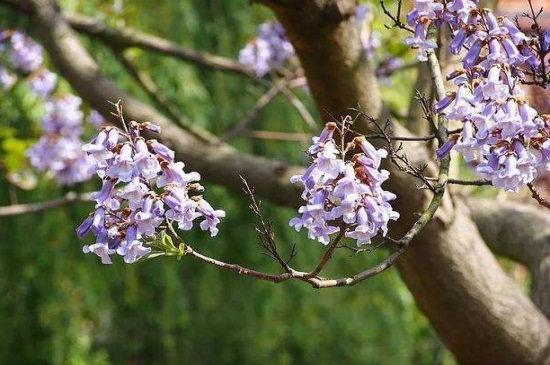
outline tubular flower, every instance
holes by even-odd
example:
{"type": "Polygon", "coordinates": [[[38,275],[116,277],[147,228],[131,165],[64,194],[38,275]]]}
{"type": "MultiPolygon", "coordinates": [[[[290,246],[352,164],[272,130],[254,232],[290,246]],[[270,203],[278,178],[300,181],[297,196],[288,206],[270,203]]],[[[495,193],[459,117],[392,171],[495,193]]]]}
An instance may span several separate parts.
{"type": "Polygon", "coordinates": [[[369,244],[372,238],[381,232],[384,236],[387,232],[387,225],[390,220],[396,220],[400,215],[392,209],[389,202],[395,199],[395,195],[382,189],[381,184],[390,177],[387,170],[379,170],[381,159],[387,157],[387,152],[382,149],[377,150],[363,137],[356,137],[344,151],[338,148],[333,138],[333,134],[338,128],[335,123],[327,123],[320,136],[313,138],[313,143],[307,152],[313,161],[309,168],[301,175],[292,176],[291,182],[303,184],[304,190],[301,196],[307,204],[299,208],[300,216],[292,219],[289,224],[298,231],[305,226],[310,239],[315,239],[326,245],[330,240],[330,235],[339,231],[338,220],[343,221],[350,229],[346,231],[345,236],[356,240],[357,245],[369,244]],[[346,159],[346,154],[356,152],[351,159],[346,159]]]}
{"type": "Polygon", "coordinates": [[[505,190],[517,192],[521,186],[533,181],[537,174],[537,169],[547,168],[544,156],[548,155],[549,138],[548,121],[540,116],[526,101],[521,82],[526,70],[536,71],[540,66],[537,54],[532,48],[533,40],[520,31],[513,22],[505,17],[496,17],[491,10],[478,8],[478,1],[468,0],[440,1],[430,0],[427,8],[427,0],[416,0],[416,8],[408,14],[409,25],[423,27],[425,35],[430,25],[449,24],[453,34],[453,40],[450,45],[451,53],[462,56],[462,68],[448,75],[447,80],[453,80],[458,89],[434,105],[434,112],[445,113],[448,119],[462,122],[461,135],[452,135],[438,152],[438,157],[442,157],[452,149],[458,151],[473,168],[478,176],[505,190]]]}
{"type": "Polygon", "coordinates": [[[214,237],[218,232],[217,226],[225,215],[224,210],[215,210],[200,194],[204,189],[198,182],[201,176],[195,172],[186,173],[182,162],[174,162],[174,152],[156,140],[146,141],[141,135],[141,131],[160,132],[160,128],[153,124],[131,122],[126,133],[114,127],[101,127],[97,136],[81,148],[92,161],[89,172],[97,174],[103,181],[102,188],[91,195],[96,203],[96,210],[88,216],[77,230],[77,234],[81,239],[91,232],[96,236],[96,243],[88,246],[84,246],[84,253],[92,252],[101,257],[102,264],[112,264],[110,256],[116,253],[124,257],[125,263],[132,263],[151,252],[151,248],[143,242],[154,238],[160,226],[167,223],[177,223],[179,228],[185,230],[191,229],[196,219],[203,219],[200,224],[201,229],[209,232],[214,237]]]}

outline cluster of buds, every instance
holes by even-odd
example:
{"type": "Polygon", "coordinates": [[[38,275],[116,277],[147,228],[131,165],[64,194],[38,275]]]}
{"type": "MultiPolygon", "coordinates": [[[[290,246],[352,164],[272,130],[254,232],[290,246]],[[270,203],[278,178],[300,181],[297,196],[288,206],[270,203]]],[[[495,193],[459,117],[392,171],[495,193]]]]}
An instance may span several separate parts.
{"type": "Polygon", "coordinates": [[[160,128],[154,124],[130,122],[126,133],[115,127],[103,127],[91,143],[84,145],[83,149],[93,160],[91,171],[96,173],[104,181],[101,190],[91,194],[96,203],[96,208],[77,229],[77,234],[81,239],[91,232],[96,236],[96,243],[84,247],[84,253],[92,252],[99,256],[104,264],[112,263],[110,256],[116,253],[124,257],[124,262],[131,263],[150,253],[152,248],[145,246],[145,240],[153,240],[160,227],[177,223],[181,230],[190,230],[195,220],[201,218],[200,229],[209,230],[212,237],[218,233],[217,225],[225,214],[223,210],[216,210],[200,195],[204,189],[199,183],[200,175],[195,172],[186,173],[182,162],[174,162],[174,152],[156,140],[146,140],[139,135],[145,130],[160,134],[160,128]]]}
{"type": "Polygon", "coordinates": [[[548,124],[526,101],[525,93],[521,85],[526,69],[535,70],[541,65],[538,56],[532,46],[534,40],[528,37],[511,21],[505,17],[497,18],[489,9],[479,9],[476,1],[460,1],[443,2],[433,1],[417,1],[417,7],[409,15],[409,19],[426,33],[428,24],[448,24],[453,32],[453,40],[450,46],[451,53],[458,55],[463,54],[462,68],[451,73],[447,78],[454,81],[458,91],[450,93],[433,107],[436,113],[445,113],[448,119],[462,122],[462,131],[460,135],[451,135],[448,140],[437,152],[441,158],[453,148],[462,154],[467,162],[473,166],[478,176],[491,181],[494,186],[517,192],[519,187],[532,181],[537,176],[537,169],[547,167],[550,146],[548,124]]]}
{"type": "Polygon", "coordinates": [[[335,130],[344,138],[344,134],[335,123],[327,123],[320,136],[313,138],[313,144],[307,151],[313,162],[303,175],[292,176],[291,182],[300,183],[305,187],[302,196],[307,204],[299,208],[300,217],[291,219],[290,224],[298,231],[303,227],[307,228],[309,239],[315,239],[324,244],[329,244],[330,235],[339,231],[338,224],[346,224],[345,236],[356,240],[357,245],[369,244],[380,231],[384,236],[387,232],[387,225],[390,220],[396,220],[399,216],[388,203],[396,198],[394,194],[383,190],[381,184],[390,177],[387,170],[379,170],[381,159],[387,157],[387,151],[383,149],[376,149],[362,136],[354,138],[346,147],[339,147],[333,138],[335,130]],[[346,155],[352,155],[351,159],[346,159],[346,155]]]}

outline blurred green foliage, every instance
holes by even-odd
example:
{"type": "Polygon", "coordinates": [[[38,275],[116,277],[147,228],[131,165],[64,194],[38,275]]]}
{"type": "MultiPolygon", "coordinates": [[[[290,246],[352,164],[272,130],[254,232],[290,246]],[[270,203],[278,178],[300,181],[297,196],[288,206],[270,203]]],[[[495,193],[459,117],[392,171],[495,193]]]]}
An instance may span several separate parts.
{"type": "MultiPolygon", "coordinates": [[[[92,208],[92,204],[80,204],[38,214],[0,219],[0,364],[100,365],[120,364],[452,364],[453,360],[417,309],[395,268],[353,288],[317,291],[297,282],[276,285],[245,278],[202,265],[189,259],[160,258],[128,266],[119,261],[111,266],[103,266],[95,256],[83,254],[74,229],[92,208]]],[[[65,0],[60,3],[67,11],[77,11],[98,17],[116,26],[131,26],[200,50],[235,58],[241,46],[254,35],[258,24],[273,16],[261,6],[250,6],[246,0],[127,1],[121,13],[114,12],[112,0],[65,0]]],[[[150,73],[173,105],[197,124],[217,133],[223,133],[241,120],[265,89],[243,77],[205,70],[167,58],[152,56],[136,50],[132,54],[139,66],[150,73]]],[[[228,213],[215,240],[200,232],[187,232],[182,237],[210,255],[275,273],[277,267],[261,254],[252,226],[254,222],[246,197],[215,186],[207,186],[208,200],[228,213]]],[[[17,87],[8,95],[0,95],[0,155],[3,167],[15,170],[24,164],[23,151],[36,134],[41,108],[22,88],[17,87]]],[[[323,251],[323,247],[290,229],[287,224],[294,212],[266,204],[264,214],[275,222],[274,229],[284,250],[288,251],[293,243],[297,246],[296,266],[308,268],[323,251]]],[[[308,128],[284,98],[278,97],[253,124],[254,129],[307,133],[308,128]]],[[[231,143],[245,151],[299,163],[306,161],[300,152],[305,146],[295,142],[264,141],[240,137],[231,143]]],[[[62,195],[66,191],[45,180],[32,191],[18,190],[3,177],[0,181],[0,204],[41,201],[62,195]]],[[[107,74],[128,91],[148,100],[102,44],[83,37],[83,41],[107,74]]],[[[383,251],[351,258],[341,249],[328,268],[329,272],[351,273],[374,263],[385,255],[383,251]]],[[[0,23],[10,27],[25,25],[24,20],[5,9],[0,9],[0,23]]],[[[403,100],[404,83],[412,78],[399,75],[399,91],[386,92],[390,100],[403,100]]],[[[97,180],[77,188],[83,191],[97,189],[97,180]]],[[[302,95],[311,111],[315,106],[306,93],[302,95]]]]}

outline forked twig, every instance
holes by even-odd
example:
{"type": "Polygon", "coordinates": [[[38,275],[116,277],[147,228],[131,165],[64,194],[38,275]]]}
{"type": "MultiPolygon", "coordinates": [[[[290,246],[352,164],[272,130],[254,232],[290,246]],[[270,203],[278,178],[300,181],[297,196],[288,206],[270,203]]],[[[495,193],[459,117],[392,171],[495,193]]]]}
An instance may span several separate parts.
{"type": "Polygon", "coordinates": [[[532,194],[532,197],[541,205],[549,209],[550,209],[550,201],[549,201],[542,197],[542,195],[540,194],[532,183],[528,183],[527,185],[532,194]]]}

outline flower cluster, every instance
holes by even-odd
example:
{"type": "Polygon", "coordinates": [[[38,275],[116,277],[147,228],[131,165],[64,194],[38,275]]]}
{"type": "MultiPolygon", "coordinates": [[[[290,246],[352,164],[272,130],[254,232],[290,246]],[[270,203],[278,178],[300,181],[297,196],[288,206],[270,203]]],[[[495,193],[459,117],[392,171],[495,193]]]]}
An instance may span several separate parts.
{"type": "Polygon", "coordinates": [[[369,244],[372,238],[380,232],[386,235],[388,221],[397,219],[400,215],[393,210],[389,202],[396,198],[395,194],[383,190],[380,185],[390,176],[387,170],[379,170],[381,159],[386,157],[387,151],[381,149],[377,150],[363,137],[357,137],[343,150],[339,149],[332,136],[338,128],[335,123],[327,123],[320,136],[313,138],[313,144],[307,151],[313,162],[303,175],[292,176],[291,182],[300,183],[305,187],[302,197],[307,203],[299,209],[300,217],[291,219],[290,224],[298,231],[303,227],[307,228],[309,239],[315,239],[324,244],[329,244],[329,235],[339,231],[338,225],[340,220],[351,228],[346,231],[345,236],[356,240],[357,245],[369,244]],[[346,154],[354,154],[350,159],[346,159],[346,154]]]}
{"type": "MultiPolygon", "coordinates": [[[[21,31],[4,30],[0,32],[0,82],[2,89],[9,90],[14,85],[18,78],[15,73],[10,72],[10,68],[16,72],[20,72],[25,74],[36,73],[39,79],[43,74],[43,69],[42,65],[44,60],[42,47],[21,31]]],[[[38,85],[41,81],[35,81],[38,85]]],[[[52,83],[55,85],[55,78],[52,83]]]]}
{"type": "Polygon", "coordinates": [[[242,64],[251,68],[258,77],[262,77],[267,74],[272,70],[282,66],[286,60],[294,55],[294,49],[292,45],[288,40],[285,34],[285,30],[280,23],[273,23],[267,22],[261,24],[258,29],[257,37],[248,43],[239,53],[239,60],[242,64]]]}
{"type": "Polygon", "coordinates": [[[509,191],[518,191],[519,187],[530,182],[536,177],[538,167],[549,167],[550,147],[548,121],[541,117],[526,101],[526,96],[521,84],[525,69],[536,69],[541,64],[531,46],[531,40],[517,28],[515,24],[505,17],[497,18],[489,9],[479,9],[476,1],[456,1],[441,3],[431,0],[427,2],[418,0],[416,9],[409,14],[409,20],[416,19],[416,27],[423,27],[426,34],[426,23],[448,23],[453,31],[453,40],[450,45],[450,51],[457,55],[463,53],[462,68],[448,75],[448,80],[453,80],[458,89],[434,105],[435,112],[444,112],[450,120],[456,120],[462,123],[461,135],[454,135],[437,151],[440,157],[453,148],[462,154],[467,162],[474,166],[477,175],[491,181],[493,185],[509,191]]]}
{"type": "Polygon", "coordinates": [[[9,61],[13,67],[26,73],[30,73],[37,70],[43,64],[43,51],[42,47],[27,36],[27,35],[20,31],[14,32],[9,36],[7,30],[3,39],[5,40],[9,39],[10,43],[9,61]]]}
{"type": "Polygon", "coordinates": [[[80,106],[82,102],[80,98],[70,94],[62,97],[52,97],[45,101],[46,112],[42,119],[43,136],[26,151],[32,166],[39,172],[46,171],[55,178],[63,185],[69,185],[89,179],[91,175],[89,171],[92,160],[81,150],[83,143],[81,139],[83,115],[80,106]]]}
{"type": "Polygon", "coordinates": [[[131,263],[151,252],[151,248],[144,245],[143,240],[153,238],[160,225],[177,223],[181,230],[190,230],[195,220],[201,218],[200,229],[209,231],[212,237],[218,233],[217,225],[225,214],[223,210],[215,210],[200,194],[204,189],[198,182],[201,176],[195,172],[186,173],[182,162],[174,162],[174,152],[160,142],[153,140],[146,141],[139,133],[144,130],[160,133],[159,127],[153,124],[130,122],[127,134],[114,127],[103,127],[93,141],[83,146],[83,150],[94,160],[91,170],[101,177],[103,182],[101,190],[91,195],[97,204],[95,209],[77,229],[77,234],[81,239],[91,231],[96,237],[96,243],[84,247],[84,253],[92,252],[99,256],[104,264],[112,263],[110,256],[116,253],[124,257],[124,262],[131,263]]]}
{"type": "Polygon", "coordinates": [[[90,160],[85,153],[81,150],[84,114],[81,109],[82,100],[74,95],[54,96],[53,93],[57,86],[58,76],[45,67],[42,47],[21,31],[12,31],[6,30],[0,33],[0,53],[6,61],[0,65],[0,83],[3,89],[7,91],[12,88],[19,78],[18,75],[23,76],[31,91],[44,102],[45,113],[42,118],[42,128],[44,133],[37,143],[30,147],[27,152],[31,165],[39,172],[45,171],[63,185],[69,185],[86,180],[92,176],[89,172],[90,160]]]}

